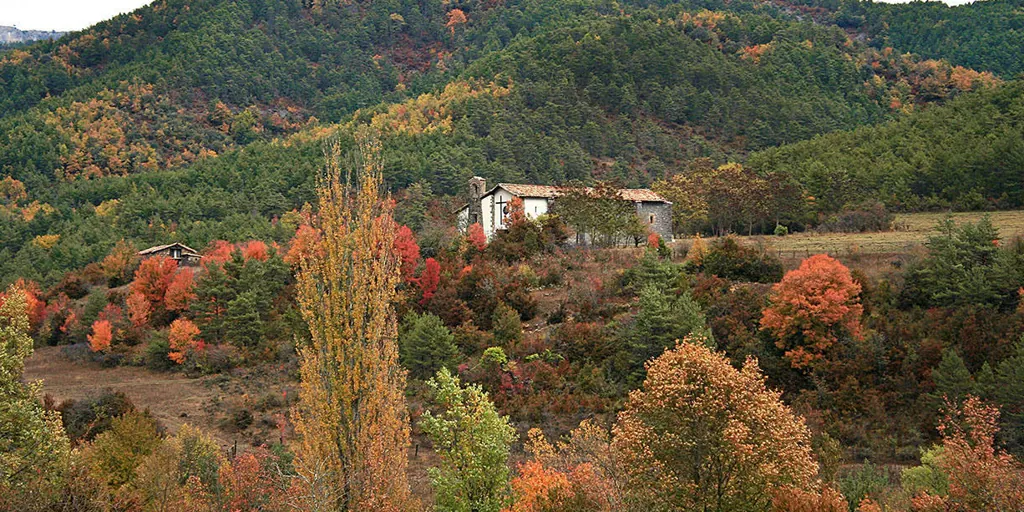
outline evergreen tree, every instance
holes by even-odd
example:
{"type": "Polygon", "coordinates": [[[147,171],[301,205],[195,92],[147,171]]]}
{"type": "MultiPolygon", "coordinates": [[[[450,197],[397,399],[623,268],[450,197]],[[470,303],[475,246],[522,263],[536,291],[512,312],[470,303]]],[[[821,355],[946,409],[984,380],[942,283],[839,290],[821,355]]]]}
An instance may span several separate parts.
{"type": "Polygon", "coordinates": [[[1008,450],[1018,456],[1024,455],[1024,336],[1015,343],[1013,353],[998,364],[995,373],[996,386],[995,397],[1000,408],[1002,428],[1000,435],[1008,450]]]}
{"type": "Polygon", "coordinates": [[[399,340],[400,360],[405,368],[409,369],[411,376],[420,379],[426,379],[433,375],[443,368],[453,369],[458,359],[459,352],[454,340],[454,336],[444,324],[440,318],[430,313],[419,314],[412,312],[405,317],[399,340]]]}
{"type": "Polygon", "coordinates": [[[931,396],[939,408],[947,400],[958,406],[968,395],[976,393],[976,387],[969,371],[964,362],[955,349],[948,347],[942,351],[942,358],[938,366],[932,370],[932,379],[935,385],[935,391],[931,396]]]}
{"type": "Polygon", "coordinates": [[[641,290],[639,298],[639,311],[625,334],[631,358],[631,369],[629,380],[636,385],[642,382],[645,375],[644,363],[660,355],[667,349],[673,348],[679,340],[691,335],[703,340],[708,345],[714,345],[713,336],[700,307],[687,292],[675,297],[665,293],[658,287],[649,284],[641,290]]]}
{"type": "Polygon", "coordinates": [[[264,324],[262,320],[258,293],[254,291],[246,291],[238,295],[235,299],[228,303],[225,316],[225,340],[239,347],[252,348],[258,346],[264,339],[264,324]]]}
{"type": "Polygon", "coordinates": [[[520,316],[518,312],[504,302],[500,302],[495,309],[492,322],[494,338],[496,342],[507,348],[511,348],[522,342],[524,338],[520,316]]]}
{"type": "Polygon", "coordinates": [[[195,288],[196,298],[190,305],[190,310],[201,330],[203,339],[212,342],[225,340],[227,328],[226,316],[228,304],[235,299],[236,293],[233,286],[234,281],[220,264],[211,264],[206,267],[206,271],[198,281],[195,288]]]}

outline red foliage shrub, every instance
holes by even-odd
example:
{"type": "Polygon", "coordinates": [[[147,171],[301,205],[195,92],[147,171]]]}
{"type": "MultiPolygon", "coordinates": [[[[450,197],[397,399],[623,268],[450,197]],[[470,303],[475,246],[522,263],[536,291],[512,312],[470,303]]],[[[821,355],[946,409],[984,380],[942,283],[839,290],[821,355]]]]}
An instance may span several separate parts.
{"type": "Polygon", "coordinates": [[[424,270],[418,280],[418,284],[422,294],[420,304],[424,305],[430,301],[434,296],[440,282],[440,272],[441,268],[439,263],[433,258],[426,258],[424,270]]]}
{"type": "Polygon", "coordinates": [[[395,236],[394,247],[401,259],[401,273],[403,281],[407,283],[412,283],[415,279],[414,274],[420,259],[420,249],[417,243],[414,235],[408,226],[403,225],[398,228],[395,236]]]}

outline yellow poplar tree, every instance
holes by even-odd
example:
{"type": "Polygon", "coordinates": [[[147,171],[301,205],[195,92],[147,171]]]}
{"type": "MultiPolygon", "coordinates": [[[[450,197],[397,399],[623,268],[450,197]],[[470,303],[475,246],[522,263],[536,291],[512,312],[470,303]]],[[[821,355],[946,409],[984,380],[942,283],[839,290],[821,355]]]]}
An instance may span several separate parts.
{"type": "Polygon", "coordinates": [[[326,176],[318,187],[320,248],[303,256],[297,280],[299,306],[311,332],[311,342],[300,348],[302,385],[294,425],[301,437],[296,464],[304,510],[375,511],[407,510],[411,499],[407,476],[407,450],[410,440],[409,422],[404,395],[406,375],[398,362],[396,313],[393,306],[400,277],[400,259],[393,247],[396,225],[392,217],[393,203],[382,187],[380,144],[376,137],[361,135],[355,173],[342,169],[340,148],[335,141],[326,152],[326,176]]]}

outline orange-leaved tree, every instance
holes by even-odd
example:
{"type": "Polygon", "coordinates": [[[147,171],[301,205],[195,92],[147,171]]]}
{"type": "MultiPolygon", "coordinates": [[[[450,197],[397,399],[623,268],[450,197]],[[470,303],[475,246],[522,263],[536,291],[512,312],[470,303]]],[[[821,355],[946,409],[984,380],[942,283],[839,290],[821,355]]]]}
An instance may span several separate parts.
{"type": "Polygon", "coordinates": [[[825,352],[843,335],[860,338],[860,323],[863,310],[859,296],[862,287],[852,277],[849,269],[838,261],[822,253],[804,260],[798,269],[788,272],[779,283],[773,286],[769,306],[763,311],[761,325],[775,336],[779,347],[786,350],[785,354],[794,368],[812,367],[824,359],[825,352]]]}
{"type": "Polygon", "coordinates": [[[187,267],[180,270],[172,279],[165,293],[165,305],[168,310],[173,311],[182,311],[186,310],[191,302],[196,296],[194,290],[195,286],[194,271],[187,267]]]}
{"type": "Polygon", "coordinates": [[[632,502],[656,510],[763,510],[769,508],[776,490],[784,486],[812,488],[817,475],[817,465],[811,456],[810,433],[803,420],[782,403],[779,393],[766,388],[765,379],[755,360],[749,358],[740,371],[735,369],[726,357],[707,348],[701,340],[689,338],[647,364],[647,376],[642,388],[631,392],[613,430],[613,448],[617,452],[626,473],[627,491],[632,502]]]}
{"type": "Polygon", "coordinates": [[[151,310],[151,305],[142,292],[133,292],[126,298],[126,304],[129,320],[133,329],[138,333],[144,330],[149,321],[151,310]]]}
{"type": "Polygon", "coordinates": [[[482,226],[480,223],[472,223],[468,229],[468,240],[473,248],[474,248],[478,251],[483,251],[487,246],[487,238],[482,226]]]}
{"type": "Polygon", "coordinates": [[[350,174],[342,170],[340,149],[336,142],[329,147],[325,180],[318,185],[320,248],[301,260],[297,283],[298,304],[310,331],[311,341],[300,349],[301,392],[295,412],[295,428],[301,439],[296,449],[297,494],[303,508],[312,510],[361,511],[406,510],[412,500],[406,474],[410,429],[405,396],[406,374],[398,364],[398,326],[394,307],[400,275],[401,259],[394,245],[397,226],[392,217],[393,203],[382,190],[380,143],[374,136],[360,135],[360,168],[350,174]]]}
{"type": "Polygon", "coordinates": [[[164,256],[155,256],[143,260],[136,272],[131,287],[132,293],[141,293],[154,309],[162,306],[168,288],[173,280],[178,268],[177,261],[164,256]]]}
{"type": "Polygon", "coordinates": [[[171,349],[168,354],[168,358],[178,364],[184,364],[188,353],[196,349],[201,341],[198,338],[200,331],[198,327],[191,321],[185,318],[178,318],[171,323],[169,328],[168,337],[169,344],[171,349]]]}
{"type": "Polygon", "coordinates": [[[400,271],[402,280],[407,283],[415,281],[414,273],[420,259],[420,249],[417,243],[414,235],[408,226],[402,225],[397,230],[395,234],[394,245],[395,250],[400,258],[400,271]]]}
{"type": "Polygon", "coordinates": [[[111,344],[113,337],[112,323],[108,320],[97,320],[92,325],[92,334],[88,335],[87,337],[91,351],[95,352],[99,352],[108,350],[111,344]]]}

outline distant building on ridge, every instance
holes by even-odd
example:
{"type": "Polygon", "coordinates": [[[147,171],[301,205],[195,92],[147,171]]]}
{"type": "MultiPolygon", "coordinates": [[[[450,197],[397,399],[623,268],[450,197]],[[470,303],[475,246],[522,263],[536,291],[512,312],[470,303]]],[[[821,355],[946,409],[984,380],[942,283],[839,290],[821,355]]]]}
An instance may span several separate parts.
{"type": "MultiPolygon", "coordinates": [[[[539,185],[500,183],[490,189],[486,189],[486,179],[479,177],[472,177],[469,182],[469,192],[470,202],[457,210],[459,225],[464,228],[475,223],[480,223],[485,234],[490,238],[497,232],[507,228],[509,204],[513,198],[520,198],[523,203],[524,213],[528,218],[535,219],[548,213],[557,199],[570,189],[566,187],[539,185]]],[[[672,203],[650,189],[619,189],[619,195],[623,200],[634,203],[636,212],[642,223],[648,226],[650,230],[666,240],[672,240],[672,203]]]]}

